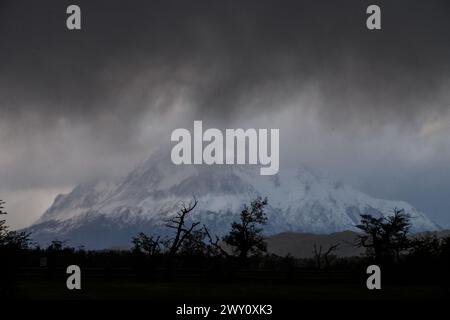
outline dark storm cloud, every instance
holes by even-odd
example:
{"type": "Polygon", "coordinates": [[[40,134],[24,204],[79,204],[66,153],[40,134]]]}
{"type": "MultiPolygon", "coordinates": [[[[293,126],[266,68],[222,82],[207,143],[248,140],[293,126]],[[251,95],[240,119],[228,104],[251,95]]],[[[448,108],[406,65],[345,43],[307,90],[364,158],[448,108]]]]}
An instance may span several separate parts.
{"type": "MultiPolygon", "coordinates": [[[[169,96],[181,85],[186,86],[193,104],[201,115],[233,116],[235,111],[248,107],[251,99],[261,99],[260,108],[277,109],[281,99],[294,94],[306,84],[315,83],[324,97],[321,114],[334,121],[349,121],[348,112],[361,117],[385,114],[409,121],[416,111],[421,112],[422,103],[434,98],[449,73],[450,44],[447,38],[450,27],[448,1],[435,1],[424,7],[423,2],[400,1],[378,2],[383,10],[383,31],[370,33],[364,28],[366,1],[325,1],[314,4],[297,1],[171,1],[79,1],[83,15],[83,31],[69,33],[64,27],[65,9],[69,1],[4,2],[1,17],[1,53],[2,115],[34,111],[45,118],[62,115],[85,121],[92,121],[105,112],[117,112],[124,119],[133,118],[152,107],[151,103],[162,90],[169,96]],[[126,106],[115,103],[117,96],[146,69],[146,81],[136,88],[134,100],[126,106]]],[[[170,99],[165,107],[154,111],[163,111],[171,105],[170,99]]]]}
{"type": "MultiPolygon", "coordinates": [[[[450,28],[450,3],[446,1],[375,1],[382,9],[382,31],[368,31],[365,27],[365,9],[372,1],[349,0],[345,1],[237,1],[169,1],[16,1],[0,1],[0,163],[7,169],[0,173],[1,185],[19,189],[25,185],[49,187],[72,185],[93,174],[110,174],[124,170],[149,153],[147,143],[157,141],[157,132],[175,127],[177,118],[208,119],[211,125],[227,126],[238,120],[266,115],[270,118],[286,112],[279,120],[281,129],[293,131],[287,143],[299,143],[298,134],[294,129],[304,130],[305,146],[311,140],[308,135],[319,126],[316,145],[309,143],[315,157],[346,163],[349,154],[358,153],[368,144],[377,144],[379,150],[392,150],[392,145],[406,152],[394,162],[398,166],[417,149],[427,145],[432,147],[423,152],[427,168],[437,167],[433,174],[445,168],[449,145],[436,138],[425,140],[444,130],[450,107],[450,43],[448,39],[450,28]],[[74,2],[82,8],[82,31],[68,31],[65,27],[65,8],[74,2]],[[389,124],[395,126],[394,139],[389,135],[374,142],[372,136],[389,124]],[[314,113],[317,123],[295,123],[308,109],[314,113]],[[346,140],[334,136],[336,132],[345,132],[352,140],[346,145],[346,140]],[[341,161],[333,145],[342,149],[341,161]],[[363,146],[357,150],[355,139],[363,146]],[[315,96],[305,100],[303,94],[315,96]],[[409,145],[412,139],[419,142],[409,145]]],[[[404,197],[412,182],[398,183],[392,194],[404,197]]],[[[396,170],[373,166],[373,176],[380,177],[378,170],[390,173],[396,170]]],[[[367,152],[366,159],[382,162],[376,155],[367,152]]],[[[359,177],[363,175],[364,168],[351,167],[359,177]]],[[[381,188],[368,186],[375,193],[381,188]]],[[[433,202],[429,196],[423,203],[433,202]]]]}

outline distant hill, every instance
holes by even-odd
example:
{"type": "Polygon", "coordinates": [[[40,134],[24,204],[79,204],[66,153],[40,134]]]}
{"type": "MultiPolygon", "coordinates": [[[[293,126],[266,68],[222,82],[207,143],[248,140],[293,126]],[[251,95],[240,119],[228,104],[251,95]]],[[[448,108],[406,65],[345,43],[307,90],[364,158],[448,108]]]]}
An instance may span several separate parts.
{"type": "MultiPolygon", "coordinates": [[[[294,232],[286,232],[274,235],[267,238],[268,252],[282,256],[289,254],[295,257],[300,257],[304,258],[309,257],[313,257],[314,243],[318,247],[322,245],[322,251],[326,251],[330,246],[339,243],[339,248],[333,253],[339,256],[345,257],[352,256],[358,256],[364,253],[364,249],[356,247],[353,244],[358,233],[351,231],[344,231],[335,233],[327,234],[298,233],[294,232]]],[[[412,237],[417,237],[431,234],[435,234],[439,237],[443,237],[450,236],[450,230],[442,230],[442,231],[415,233],[412,237]]]]}
{"type": "Polygon", "coordinates": [[[325,251],[332,245],[340,243],[335,253],[337,256],[355,256],[363,253],[364,249],[355,247],[353,244],[357,236],[357,233],[352,231],[345,231],[330,234],[318,234],[306,233],[286,232],[274,235],[267,238],[268,252],[283,256],[289,254],[295,257],[313,257],[314,243],[317,247],[322,246],[325,251]]]}

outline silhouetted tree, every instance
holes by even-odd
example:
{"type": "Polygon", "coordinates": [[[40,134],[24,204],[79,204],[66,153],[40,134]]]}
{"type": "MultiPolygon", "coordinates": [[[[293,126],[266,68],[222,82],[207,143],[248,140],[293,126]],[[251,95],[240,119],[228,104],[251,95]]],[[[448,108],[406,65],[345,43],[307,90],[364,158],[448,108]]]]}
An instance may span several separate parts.
{"type": "Polygon", "coordinates": [[[225,257],[229,257],[229,253],[223,249],[221,245],[220,244],[220,239],[216,234],[214,240],[212,237],[209,231],[205,225],[204,224],[203,228],[205,235],[208,239],[209,242],[208,249],[212,254],[213,255],[221,255],[225,257]]]}
{"type": "Polygon", "coordinates": [[[6,235],[3,240],[3,246],[13,250],[21,250],[28,249],[31,247],[32,243],[30,237],[30,233],[12,231],[8,231],[6,235]]]}
{"type": "MultiPolygon", "coordinates": [[[[9,261],[10,257],[6,255],[6,251],[4,248],[5,239],[8,233],[8,229],[6,225],[6,220],[0,220],[0,298],[5,297],[11,294],[12,288],[11,277],[9,276],[10,270],[9,266],[10,262],[9,261]]],[[[4,210],[4,206],[5,202],[2,200],[0,200],[0,215],[6,215],[6,212],[4,210]]]]}
{"type": "Polygon", "coordinates": [[[425,260],[433,256],[439,256],[441,253],[441,245],[442,239],[440,239],[434,234],[432,235],[423,235],[410,240],[410,246],[409,255],[418,258],[425,260]]]}
{"type": "Polygon", "coordinates": [[[180,250],[180,254],[185,255],[192,255],[199,256],[204,255],[208,253],[208,247],[204,240],[206,235],[204,230],[195,230],[188,234],[181,245],[180,250]]]}
{"type": "Polygon", "coordinates": [[[330,245],[326,251],[322,253],[322,246],[321,244],[318,248],[315,242],[314,247],[314,252],[313,250],[314,256],[314,260],[315,258],[317,268],[320,269],[322,268],[322,261],[325,262],[325,268],[329,268],[331,260],[331,257],[333,257],[332,253],[338,249],[339,245],[340,244],[334,244],[330,245]]]}
{"type": "MultiPolygon", "coordinates": [[[[31,246],[30,233],[20,232],[14,231],[10,231],[6,224],[6,220],[0,220],[0,247],[10,250],[16,250],[27,249],[31,246]]],[[[0,200],[0,215],[5,215],[8,213],[4,209],[5,201],[0,200]]]]}
{"type": "Polygon", "coordinates": [[[267,223],[267,218],[263,208],[268,204],[267,198],[258,197],[251,202],[250,206],[244,205],[244,207],[240,214],[240,222],[232,222],[230,233],[223,238],[224,242],[233,247],[234,252],[242,259],[246,259],[250,253],[255,253],[264,252],[267,250],[267,246],[262,235],[262,229],[258,226],[267,223]]]}
{"type": "Polygon", "coordinates": [[[400,258],[400,253],[409,248],[410,243],[408,237],[410,226],[410,216],[402,210],[395,208],[392,215],[385,217],[376,218],[371,215],[361,215],[361,223],[355,227],[361,230],[363,234],[359,235],[356,244],[367,249],[368,254],[373,256],[377,262],[387,262],[395,259],[398,261],[400,258]]]}
{"type": "Polygon", "coordinates": [[[48,251],[62,251],[64,246],[64,244],[65,242],[60,240],[54,239],[56,240],[52,240],[50,244],[47,248],[48,251]]]}
{"type": "MultiPolygon", "coordinates": [[[[0,220],[0,245],[2,244],[8,232],[8,229],[6,225],[6,220],[0,220]]],[[[2,200],[0,200],[0,215],[6,215],[6,211],[5,213],[4,208],[5,202],[2,200]]]]}
{"type": "Polygon", "coordinates": [[[171,218],[167,221],[166,226],[176,230],[176,234],[171,243],[169,249],[169,256],[174,256],[178,251],[183,243],[186,239],[194,230],[201,222],[192,222],[188,227],[186,220],[188,216],[194,209],[198,203],[195,198],[188,204],[182,203],[180,209],[175,216],[171,218]]]}
{"type": "MultiPolygon", "coordinates": [[[[21,250],[30,248],[31,242],[29,237],[31,234],[22,232],[10,231],[6,224],[6,220],[2,219],[0,222],[0,297],[5,296],[10,297],[15,294],[15,288],[16,274],[18,266],[18,260],[17,255],[21,250]]],[[[0,215],[6,215],[7,213],[4,209],[5,202],[0,199],[0,215]]]]}
{"type": "Polygon", "coordinates": [[[448,262],[450,262],[450,236],[445,236],[447,237],[442,238],[441,242],[441,246],[440,249],[441,253],[444,257],[448,259],[448,262]]]}
{"type": "Polygon", "coordinates": [[[133,251],[136,252],[140,253],[144,253],[148,255],[155,255],[160,253],[161,251],[161,246],[160,237],[148,236],[142,232],[132,239],[132,243],[134,244],[133,251]]]}

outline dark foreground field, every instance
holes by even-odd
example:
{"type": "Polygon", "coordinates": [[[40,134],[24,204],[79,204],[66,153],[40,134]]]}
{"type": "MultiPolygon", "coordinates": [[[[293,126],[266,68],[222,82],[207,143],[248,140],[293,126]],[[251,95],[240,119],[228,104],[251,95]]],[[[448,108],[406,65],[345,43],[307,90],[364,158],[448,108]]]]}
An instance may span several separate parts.
{"type": "Polygon", "coordinates": [[[64,281],[27,280],[17,282],[15,295],[17,299],[34,300],[138,300],[192,302],[224,302],[228,301],[253,302],[287,301],[330,300],[434,300],[448,299],[448,292],[439,285],[386,285],[380,290],[367,290],[365,283],[357,284],[275,284],[203,282],[184,281],[168,282],[153,282],[88,280],[83,282],[81,290],[68,290],[64,281]]]}

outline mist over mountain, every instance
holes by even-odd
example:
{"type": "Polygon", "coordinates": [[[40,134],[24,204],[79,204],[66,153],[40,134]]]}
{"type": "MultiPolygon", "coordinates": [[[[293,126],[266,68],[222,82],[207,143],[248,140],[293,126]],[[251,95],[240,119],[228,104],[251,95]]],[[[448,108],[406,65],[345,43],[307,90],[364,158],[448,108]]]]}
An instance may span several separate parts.
{"type": "Polygon", "coordinates": [[[194,197],[198,200],[198,204],[191,218],[205,224],[214,233],[220,236],[228,232],[231,222],[237,218],[244,203],[248,203],[257,196],[267,196],[269,201],[267,209],[268,223],[263,230],[267,236],[283,232],[304,232],[324,234],[348,230],[355,231],[355,225],[359,223],[360,215],[366,213],[378,216],[390,214],[394,208],[401,208],[411,215],[412,232],[439,230],[438,226],[425,215],[406,202],[376,199],[336,180],[312,172],[301,166],[295,170],[280,168],[280,172],[274,176],[259,176],[259,166],[239,165],[174,165],[170,159],[170,153],[160,150],[152,155],[147,161],[133,170],[123,178],[109,181],[95,180],[77,186],[69,194],[58,195],[50,208],[27,231],[32,232],[32,238],[43,246],[55,239],[65,240],[72,245],[84,245],[89,248],[102,248],[129,244],[133,236],[140,232],[169,236],[172,230],[165,227],[165,220],[175,214],[182,202],[190,202],[194,197]]]}

